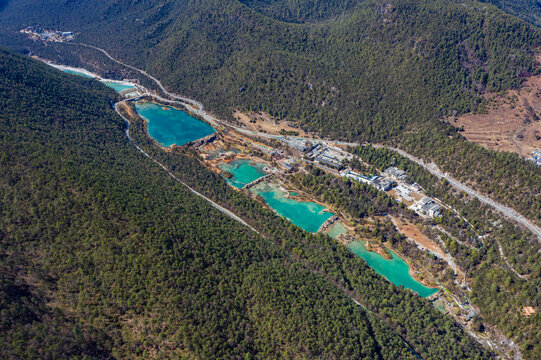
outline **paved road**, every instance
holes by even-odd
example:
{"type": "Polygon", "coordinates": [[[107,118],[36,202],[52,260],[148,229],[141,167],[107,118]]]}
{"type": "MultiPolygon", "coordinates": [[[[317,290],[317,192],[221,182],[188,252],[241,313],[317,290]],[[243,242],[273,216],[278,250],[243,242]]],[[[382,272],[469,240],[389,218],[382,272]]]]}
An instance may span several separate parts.
{"type": "MultiPolygon", "coordinates": [[[[485,196],[471,188],[465,185],[439,170],[434,164],[427,164],[422,160],[415,157],[398,148],[387,147],[397,152],[401,155],[422,166],[438,178],[445,178],[451,185],[460,190],[465,192],[469,195],[477,198],[481,202],[490,206],[511,219],[526,227],[536,235],[541,244],[541,228],[537,226],[511,208],[504,206],[485,196]]],[[[228,124],[226,124],[204,111],[202,103],[195,100],[172,93],[166,90],[160,81],[146,72],[116,59],[103,49],[90,45],[82,43],[77,43],[79,45],[91,48],[101,52],[110,59],[115,62],[129,68],[142,74],[155,82],[162,92],[171,98],[195,106],[194,112],[213,125],[220,125],[229,127],[241,133],[248,135],[255,135],[268,138],[280,139],[282,136],[256,132],[228,124]]],[[[358,146],[358,143],[353,142],[322,140],[323,143],[330,145],[358,146]]],[[[162,101],[173,102],[159,96],[151,95],[162,101]]],[[[307,140],[312,140],[309,138],[297,137],[307,140]]],[[[381,148],[381,145],[374,145],[381,148]]]]}
{"type": "MultiPolygon", "coordinates": [[[[268,138],[281,138],[281,136],[253,132],[249,130],[226,124],[210,115],[203,110],[203,106],[200,102],[168,92],[163,86],[160,81],[144,71],[119,61],[112,57],[104,50],[90,45],[80,44],[81,45],[93,48],[103,53],[112,60],[118,63],[134,70],[144,75],[153,80],[166,95],[177,100],[173,101],[153,94],[148,93],[144,94],[154,97],[162,101],[174,103],[178,100],[195,106],[194,112],[213,125],[221,125],[230,127],[239,132],[244,134],[262,136],[268,138]]],[[[531,224],[523,217],[510,209],[498,204],[448,176],[435,167],[430,165],[426,165],[422,160],[416,158],[400,149],[390,148],[395,151],[422,166],[439,178],[443,177],[447,179],[449,183],[484,202],[499,211],[527,227],[539,236],[541,241],[541,229],[531,224]]],[[[115,110],[124,120],[127,126],[125,132],[128,139],[138,150],[165,170],[171,176],[177,181],[186,187],[193,193],[202,198],[218,210],[238,222],[248,227],[253,231],[261,235],[260,233],[235,214],[193,189],[173,174],[162,164],[153,158],[138,146],[132,139],[129,133],[129,122],[118,110],[118,105],[131,99],[126,99],[115,104],[115,110]]],[[[332,145],[358,146],[360,143],[328,140],[321,140],[324,144],[332,145]]],[[[494,343],[489,339],[480,338],[476,334],[466,329],[470,335],[474,337],[480,342],[485,342],[492,348],[494,343]]],[[[348,295],[355,303],[370,312],[367,308],[354,298],[348,295]]],[[[413,349],[404,339],[402,339],[406,345],[413,349]]],[[[306,140],[312,140],[309,138],[302,138],[306,140]]],[[[421,358],[415,353],[419,359],[421,358]]]]}
{"type": "Polygon", "coordinates": [[[73,43],[73,44],[91,48],[96,50],[102,53],[111,60],[126,67],[138,72],[152,80],[161,89],[163,93],[172,98],[195,105],[197,107],[201,110],[203,109],[203,105],[199,102],[195,100],[184,97],[168,92],[159,80],[154,77],[143,70],[137,68],[125,63],[120,61],[113,57],[106,51],[100,48],[90,45],[83,43],[73,43]]]}
{"type": "Polygon", "coordinates": [[[415,157],[398,148],[388,148],[397,152],[401,155],[422,166],[438,178],[444,178],[453,186],[471,196],[476,197],[479,201],[492,207],[509,218],[519,223],[527,228],[535,234],[541,243],[541,228],[537,226],[511,208],[502,205],[482,194],[456,180],[447,174],[442,172],[435,164],[427,164],[422,160],[415,157]]]}
{"type": "Polygon", "coordinates": [[[126,124],[126,128],[125,133],[127,137],[131,144],[135,146],[137,150],[138,150],[162,168],[172,177],[177,181],[190,190],[191,192],[207,201],[210,205],[234,220],[246,226],[256,233],[260,235],[260,233],[248,224],[241,218],[229,210],[221,206],[210,199],[189,186],[172,173],[164,165],[153,158],[136,144],[131,137],[129,131],[129,121],[122,115],[118,109],[118,106],[121,104],[131,99],[127,99],[122,101],[118,102],[114,105],[115,110],[124,120],[126,124]]]}
{"type": "MultiPolygon", "coordinates": [[[[126,124],[126,128],[125,133],[130,143],[138,150],[167,172],[173,178],[191,191],[191,192],[207,201],[212,206],[234,220],[246,226],[259,235],[264,236],[253,228],[237,215],[216,203],[202,194],[196,191],[173,174],[162,164],[153,158],[136,144],[131,137],[129,131],[129,121],[122,115],[118,109],[119,105],[130,100],[139,98],[139,96],[132,98],[123,100],[114,104],[115,111],[122,117],[126,124]]],[[[350,295],[345,293],[347,296],[366,311],[381,319],[383,323],[389,325],[380,314],[376,314],[371,311],[361,303],[350,295]]],[[[415,351],[413,347],[397,332],[395,332],[396,334],[404,343],[417,357],[419,359],[423,360],[415,351]]],[[[315,271],[301,259],[294,257],[300,262],[306,265],[308,269],[318,276],[328,277],[325,274],[315,271]]],[[[332,282],[332,278],[328,280],[332,282]]]]}

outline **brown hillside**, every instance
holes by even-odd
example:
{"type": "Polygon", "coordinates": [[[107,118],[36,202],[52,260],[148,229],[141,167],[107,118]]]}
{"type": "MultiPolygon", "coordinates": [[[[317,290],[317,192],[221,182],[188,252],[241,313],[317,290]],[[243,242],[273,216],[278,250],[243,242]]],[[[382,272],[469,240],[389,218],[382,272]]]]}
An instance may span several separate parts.
{"type": "MultiPolygon", "coordinates": [[[[504,94],[487,94],[485,97],[487,101],[486,111],[481,111],[477,114],[468,114],[455,118],[446,120],[454,126],[465,130],[461,133],[469,140],[490,149],[513,152],[525,157],[529,157],[532,150],[541,148],[541,74],[527,78],[520,89],[508,91],[504,94]]],[[[541,63],[541,54],[537,54],[537,63],[541,63]]]]}

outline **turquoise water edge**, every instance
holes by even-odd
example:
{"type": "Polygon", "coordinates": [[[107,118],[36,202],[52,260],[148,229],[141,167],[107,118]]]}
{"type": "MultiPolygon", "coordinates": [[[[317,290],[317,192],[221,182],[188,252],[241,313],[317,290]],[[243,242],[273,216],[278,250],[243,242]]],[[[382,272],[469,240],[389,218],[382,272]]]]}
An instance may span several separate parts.
{"type": "MultiPolygon", "coordinates": [[[[261,183],[255,186],[250,190],[256,194],[262,196],[266,203],[281,216],[285,217],[294,224],[309,232],[317,232],[322,224],[334,214],[322,210],[326,208],[314,202],[297,201],[286,197],[287,193],[281,189],[278,185],[274,184],[261,183]]],[[[262,170],[267,164],[254,162],[246,159],[237,159],[229,163],[222,163],[219,168],[232,174],[232,178],[225,178],[229,184],[237,188],[241,188],[247,184],[267,174],[262,170]]]]}
{"type": "Polygon", "coordinates": [[[93,78],[93,76],[91,76],[85,73],[74,70],[70,70],[66,69],[61,71],[74,75],[81,76],[87,78],[93,78]]]}
{"type": "Polygon", "coordinates": [[[309,232],[316,233],[323,223],[333,215],[333,213],[325,211],[325,207],[314,202],[304,201],[299,201],[292,199],[286,197],[287,192],[283,191],[278,185],[274,184],[261,183],[252,188],[253,192],[262,197],[268,205],[272,208],[281,216],[285,217],[294,224],[309,232]]]}
{"type": "MultiPolygon", "coordinates": [[[[326,208],[314,202],[297,201],[286,197],[287,193],[276,184],[268,183],[260,183],[250,190],[263,197],[266,203],[280,215],[286,218],[294,224],[310,232],[315,233],[325,221],[334,214],[322,210],[326,208]]],[[[381,275],[394,284],[412,290],[422,297],[428,297],[439,290],[425,286],[413,278],[409,273],[409,265],[395,253],[390,252],[392,259],[388,260],[375,252],[367,251],[362,241],[356,241],[348,245],[349,250],[366,261],[368,265],[381,275]]],[[[237,188],[241,188],[247,184],[265,175],[263,169],[266,165],[246,159],[237,159],[229,163],[221,163],[220,168],[231,173],[232,177],[225,180],[231,185],[237,188]]],[[[337,238],[339,234],[348,232],[339,220],[326,233],[333,238],[337,238]]]]}
{"type": "Polygon", "coordinates": [[[187,143],[204,137],[210,135],[215,132],[214,128],[181,110],[151,102],[136,102],[135,107],[138,114],[147,121],[147,127],[149,135],[159,143],[167,148],[173,145],[181,146],[187,143]]]}
{"type": "Polygon", "coordinates": [[[115,82],[107,81],[102,81],[102,83],[118,92],[121,92],[128,89],[132,89],[133,87],[134,86],[128,85],[127,85],[115,82]]]}
{"type": "Polygon", "coordinates": [[[226,181],[231,185],[237,188],[241,188],[253,181],[267,174],[262,169],[267,165],[263,163],[257,163],[247,159],[236,159],[229,163],[224,163],[219,166],[222,170],[230,173],[234,176],[231,178],[226,178],[226,181]]]}
{"type": "MultiPolygon", "coordinates": [[[[215,132],[214,128],[182,111],[171,107],[149,102],[139,102],[134,105],[138,114],[146,120],[149,135],[163,146],[168,147],[174,144],[179,146],[209,135],[215,132]]],[[[287,193],[276,184],[260,183],[250,190],[261,196],[269,206],[279,214],[306,231],[314,233],[318,231],[322,224],[334,214],[324,211],[325,207],[314,202],[304,201],[298,201],[287,197],[287,193]]],[[[390,251],[391,259],[386,259],[375,252],[367,251],[364,241],[356,241],[348,244],[349,251],[365,260],[370,267],[395,285],[410,289],[422,297],[428,297],[439,290],[425,286],[413,278],[409,273],[409,265],[395,253],[390,251]]],[[[221,169],[232,174],[231,178],[225,179],[232,186],[239,188],[267,174],[262,170],[267,164],[254,162],[247,159],[239,159],[219,165],[221,169]]],[[[337,222],[326,232],[330,237],[335,238],[347,231],[341,222],[337,222]]],[[[131,86],[109,81],[103,81],[103,83],[118,92],[132,88],[131,86]]],[[[64,72],[88,78],[94,77],[75,70],[63,70],[64,72]]],[[[299,196],[292,192],[292,196],[299,196]]]]}
{"type": "MultiPolygon", "coordinates": [[[[134,87],[131,85],[127,85],[112,81],[101,81],[103,84],[113,89],[118,92],[121,92],[128,89],[132,89],[134,87]]],[[[76,70],[66,69],[62,69],[63,72],[87,78],[94,78],[94,77],[85,73],[76,70]]]]}
{"type": "Polygon", "coordinates": [[[413,278],[409,273],[409,266],[405,261],[392,251],[390,253],[392,259],[386,259],[375,252],[372,252],[367,250],[363,241],[356,241],[349,244],[348,247],[354,254],[364,259],[372,269],[397,286],[401,285],[417,293],[422,297],[427,297],[438,291],[438,289],[425,286],[413,278]]]}

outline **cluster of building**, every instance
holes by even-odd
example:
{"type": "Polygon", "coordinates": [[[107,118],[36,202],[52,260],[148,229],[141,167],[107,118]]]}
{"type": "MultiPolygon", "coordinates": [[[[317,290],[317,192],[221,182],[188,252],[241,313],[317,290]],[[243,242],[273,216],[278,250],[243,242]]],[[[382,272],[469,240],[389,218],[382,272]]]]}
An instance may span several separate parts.
{"type": "Polygon", "coordinates": [[[296,171],[296,167],[295,167],[294,163],[289,162],[285,162],[281,164],[283,165],[282,166],[286,172],[291,172],[289,173],[296,171]]]}
{"type": "Polygon", "coordinates": [[[375,187],[380,190],[385,191],[389,191],[397,185],[393,179],[385,178],[381,176],[377,175],[373,176],[367,176],[356,173],[350,170],[345,170],[341,172],[340,171],[339,175],[353,180],[358,181],[369,184],[375,187]]]}
{"type": "Polygon", "coordinates": [[[335,169],[342,169],[344,160],[352,157],[352,155],[327,145],[325,143],[298,138],[284,137],[280,139],[290,146],[302,153],[306,159],[312,160],[320,165],[335,169]]]}
{"type": "Polygon", "coordinates": [[[287,137],[280,137],[279,139],[283,142],[297,150],[303,153],[305,153],[309,151],[317,145],[312,141],[300,138],[290,137],[285,136],[287,137]]]}
{"type": "Polygon", "coordinates": [[[397,168],[395,167],[388,167],[383,173],[389,176],[390,176],[402,181],[405,181],[407,177],[407,175],[405,171],[397,168]]]}
{"type": "Polygon", "coordinates": [[[19,31],[28,35],[31,39],[44,41],[55,42],[64,42],[71,41],[75,38],[73,32],[66,32],[51,30],[44,29],[40,27],[29,26],[19,31]]]}
{"type": "MultiPolygon", "coordinates": [[[[405,202],[409,207],[420,215],[433,217],[437,217],[441,215],[442,207],[433,199],[423,195],[421,187],[416,184],[412,184],[407,181],[407,175],[406,171],[393,167],[389,167],[380,175],[372,175],[368,176],[356,173],[350,169],[340,171],[339,175],[350,179],[368,184],[382,191],[387,191],[394,190],[393,196],[399,201],[405,202]]],[[[323,143],[305,139],[292,137],[283,137],[280,140],[304,154],[305,158],[310,159],[319,164],[330,168],[341,169],[344,167],[343,163],[353,155],[346,154],[323,143]]],[[[291,172],[295,171],[295,165],[290,161],[286,161],[281,165],[287,172],[291,172]]]]}
{"type": "Polygon", "coordinates": [[[280,138],[280,140],[303,154],[305,158],[310,159],[319,164],[334,169],[341,169],[343,166],[343,161],[353,156],[333,148],[321,142],[299,138],[285,136],[280,138]]]}
{"type": "Polygon", "coordinates": [[[308,158],[313,158],[315,162],[325,166],[330,167],[335,169],[339,169],[343,167],[343,161],[348,158],[347,156],[342,153],[327,146],[319,142],[306,156],[308,158]]]}
{"type": "Polygon", "coordinates": [[[371,185],[382,191],[387,191],[394,190],[394,194],[398,201],[404,201],[411,203],[409,207],[420,215],[424,215],[432,217],[436,217],[440,216],[442,207],[433,199],[429,197],[423,196],[420,200],[416,201],[414,195],[419,199],[422,195],[418,193],[422,189],[416,184],[408,184],[406,181],[407,176],[406,172],[395,167],[390,167],[384,171],[383,176],[378,175],[372,176],[361,175],[348,169],[341,171],[339,175],[350,179],[371,185]]]}
{"type": "Polygon", "coordinates": [[[389,167],[383,172],[401,183],[395,188],[395,193],[398,198],[414,203],[409,208],[420,214],[432,217],[437,217],[441,215],[441,205],[437,203],[434,199],[425,196],[415,203],[415,199],[411,194],[421,192],[421,188],[416,183],[412,184],[408,184],[406,181],[407,176],[406,172],[395,167],[389,167]]]}
{"type": "Polygon", "coordinates": [[[532,156],[527,159],[531,161],[535,164],[539,166],[541,166],[541,150],[535,150],[531,152],[532,156]]]}
{"type": "Polygon", "coordinates": [[[437,217],[442,214],[441,213],[441,205],[437,204],[432,198],[426,197],[424,197],[416,204],[419,211],[426,215],[433,217],[437,217]]]}

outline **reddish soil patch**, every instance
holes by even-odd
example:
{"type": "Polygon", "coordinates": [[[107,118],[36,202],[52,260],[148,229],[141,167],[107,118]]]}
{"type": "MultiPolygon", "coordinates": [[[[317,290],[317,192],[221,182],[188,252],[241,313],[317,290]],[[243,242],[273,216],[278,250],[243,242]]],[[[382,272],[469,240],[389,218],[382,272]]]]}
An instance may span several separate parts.
{"type": "MultiPolygon", "coordinates": [[[[462,133],[467,139],[484,147],[496,150],[514,152],[524,157],[529,157],[532,150],[541,148],[541,75],[528,77],[520,89],[509,91],[505,94],[486,94],[485,99],[487,100],[486,113],[474,114],[467,114],[456,118],[446,119],[450,124],[456,127],[465,129],[462,133]]],[[[537,54],[538,66],[541,61],[541,54],[537,54]]]]}
{"type": "Polygon", "coordinates": [[[400,233],[401,233],[412,239],[417,243],[421,245],[426,248],[432,252],[437,254],[444,258],[445,258],[445,254],[442,250],[436,243],[421,232],[419,228],[415,225],[406,220],[398,218],[395,218],[395,223],[400,233]]]}
{"type": "Polygon", "coordinates": [[[283,131],[294,133],[298,133],[299,136],[308,136],[302,129],[296,127],[285,120],[278,120],[273,118],[268,114],[262,112],[258,113],[243,113],[237,110],[232,115],[247,128],[253,131],[262,132],[278,135],[283,131]]]}
{"type": "Polygon", "coordinates": [[[134,118],[138,116],[134,109],[126,103],[121,103],[120,106],[120,108],[127,112],[128,115],[132,118],[134,118]]]}

